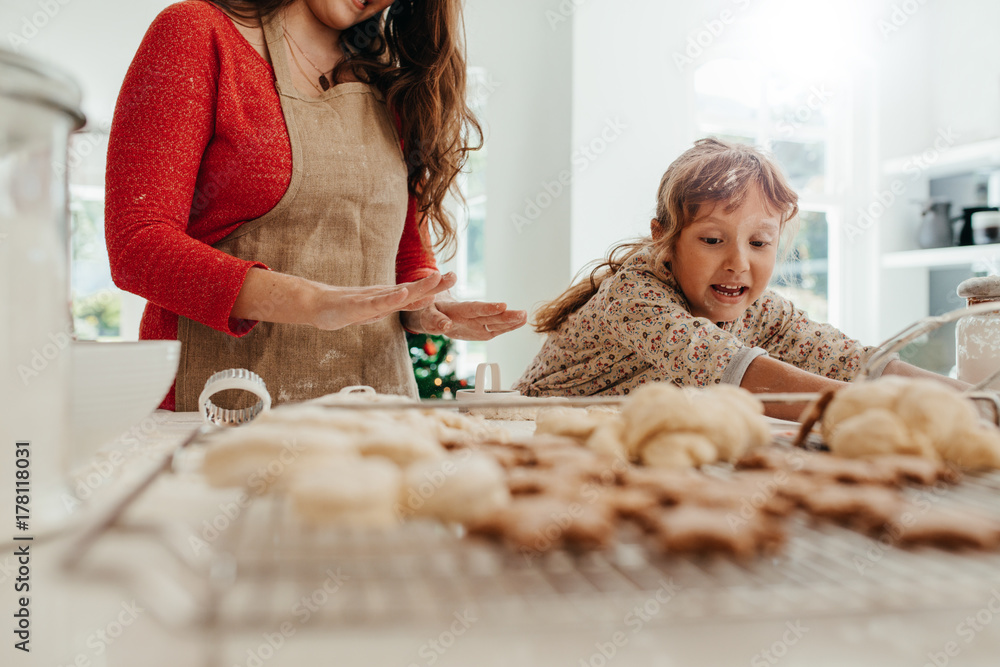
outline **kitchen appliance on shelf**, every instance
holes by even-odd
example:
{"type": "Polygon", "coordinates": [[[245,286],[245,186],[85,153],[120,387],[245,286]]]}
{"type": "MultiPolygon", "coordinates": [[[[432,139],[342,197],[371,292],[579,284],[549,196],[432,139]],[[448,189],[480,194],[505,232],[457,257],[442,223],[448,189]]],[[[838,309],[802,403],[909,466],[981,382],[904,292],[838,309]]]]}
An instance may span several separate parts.
{"type": "MultiPolygon", "coordinates": [[[[976,244],[974,229],[974,220],[978,221],[979,214],[990,212],[999,212],[1000,208],[989,206],[975,206],[963,208],[963,213],[961,217],[954,219],[963,221],[959,232],[957,245],[963,246],[967,246],[976,244]]],[[[989,227],[984,218],[982,227],[989,227]]]]}
{"type": "Polygon", "coordinates": [[[918,234],[918,243],[921,248],[934,248],[952,246],[953,240],[952,219],[950,213],[951,202],[946,200],[938,200],[932,199],[925,206],[922,212],[921,222],[918,234]]]}
{"type": "Polygon", "coordinates": [[[67,511],[60,499],[65,487],[65,453],[71,434],[69,429],[72,325],[68,277],[69,243],[68,192],[66,171],[69,134],[83,126],[85,120],[80,110],[81,92],[72,79],[38,61],[0,49],[0,274],[0,374],[0,445],[5,453],[0,459],[0,479],[7,485],[12,502],[15,495],[15,478],[29,481],[22,487],[30,490],[30,518],[24,525],[25,534],[38,534],[59,524],[67,511]],[[14,443],[27,443],[17,448],[26,455],[14,457],[14,443]]]}

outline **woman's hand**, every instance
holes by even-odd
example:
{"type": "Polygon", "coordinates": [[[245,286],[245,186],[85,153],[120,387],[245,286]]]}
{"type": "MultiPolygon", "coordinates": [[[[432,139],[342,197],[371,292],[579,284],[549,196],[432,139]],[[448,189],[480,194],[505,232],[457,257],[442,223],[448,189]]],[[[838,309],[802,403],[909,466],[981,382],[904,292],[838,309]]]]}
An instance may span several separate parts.
{"type": "Polygon", "coordinates": [[[499,335],[519,328],[527,322],[527,312],[522,310],[508,310],[506,304],[501,302],[484,302],[472,301],[464,302],[438,297],[433,303],[418,309],[405,309],[401,316],[404,327],[414,332],[447,336],[454,339],[477,341],[489,340],[499,335]]]}
{"type": "Polygon", "coordinates": [[[242,288],[231,311],[231,318],[295,324],[308,324],[324,330],[335,330],[354,324],[363,324],[377,321],[398,311],[420,309],[432,306],[436,295],[452,287],[457,280],[453,273],[443,275],[435,272],[418,281],[392,286],[347,287],[331,286],[289,275],[253,267],[248,272],[242,288]]]}

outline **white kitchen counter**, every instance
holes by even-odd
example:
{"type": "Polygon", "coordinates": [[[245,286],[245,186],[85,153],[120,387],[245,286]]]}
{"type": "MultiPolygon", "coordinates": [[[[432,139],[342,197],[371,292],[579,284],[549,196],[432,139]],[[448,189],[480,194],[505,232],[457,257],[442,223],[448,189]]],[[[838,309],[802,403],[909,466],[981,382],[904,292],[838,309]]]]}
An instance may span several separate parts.
{"type": "MultiPolygon", "coordinates": [[[[993,623],[994,607],[1000,613],[1000,592],[985,587],[979,596],[937,609],[878,613],[875,605],[816,615],[803,608],[802,613],[754,618],[664,622],[653,590],[645,601],[651,613],[646,621],[636,623],[635,601],[607,597],[598,616],[579,608],[577,622],[518,623],[516,618],[498,624],[467,609],[456,609],[445,623],[437,613],[388,623],[330,625],[318,615],[306,620],[288,608],[288,623],[223,632],[205,632],[209,622],[191,622],[208,579],[191,573],[190,563],[199,561],[191,535],[203,535],[204,522],[233,511],[238,492],[209,489],[190,469],[193,459],[182,462],[180,475],[163,475],[126,516],[132,532],[113,531],[100,538],[79,572],[62,572],[58,563],[78,535],[74,530],[32,546],[32,613],[34,618],[31,662],[7,646],[0,648],[0,664],[135,666],[392,665],[756,665],[994,665],[1000,650],[1000,619],[993,623]],[[962,624],[979,613],[978,632],[962,624]]],[[[91,462],[76,471],[75,495],[90,496],[73,517],[76,530],[102,512],[200,423],[196,414],[157,412],[140,438],[124,437],[104,448],[91,462]]],[[[6,608],[12,600],[12,555],[0,556],[0,599],[6,608]]],[[[838,581],[814,590],[818,598],[858,584],[838,581]]],[[[327,586],[330,596],[349,593],[350,581],[327,586]]],[[[264,603],[250,599],[239,603],[249,608],[264,603]]],[[[884,572],[890,579],[899,572],[887,567],[884,572]]]]}

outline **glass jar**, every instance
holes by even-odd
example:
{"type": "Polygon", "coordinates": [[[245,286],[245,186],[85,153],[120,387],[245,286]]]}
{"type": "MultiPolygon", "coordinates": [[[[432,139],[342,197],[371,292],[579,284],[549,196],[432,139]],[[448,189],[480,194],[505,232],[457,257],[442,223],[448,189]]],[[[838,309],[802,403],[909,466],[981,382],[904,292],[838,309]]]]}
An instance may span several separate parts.
{"type": "Polygon", "coordinates": [[[0,323],[0,482],[7,490],[8,502],[12,502],[16,492],[30,498],[30,518],[22,535],[37,535],[66,516],[64,456],[70,444],[70,405],[72,325],[68,282],[69,234],[66,167],[69,135],[85,123],[80,108],[80,90],[72,80],[37,61],[0,49],[0,323]],[[15,479],[28,482],[15,489],[15,479]],[[20,441],[30,444],[15,448],[20,441]]]}
{"type": "MultiPolygon", "coordinates": [[[[966,299],[968,306],[995,302],[998,310],[964,317],[958,320],[956,326],[957,372],[958,379],[973,384],[983,381],[1000,368],[1000,275],[967,279],[958,286],[957,292],[959,296],[966,299]]],[[[1000,390],[1000,378],[989,384],[989,389],[1000,390]]]]}

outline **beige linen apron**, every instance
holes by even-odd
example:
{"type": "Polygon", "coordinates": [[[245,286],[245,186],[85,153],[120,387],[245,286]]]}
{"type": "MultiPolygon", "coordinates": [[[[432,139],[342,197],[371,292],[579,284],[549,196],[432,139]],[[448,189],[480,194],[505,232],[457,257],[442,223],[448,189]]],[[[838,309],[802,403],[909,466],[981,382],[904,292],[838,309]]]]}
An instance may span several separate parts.
{"type": "MultiPolygon", "coordinates": [[[[270,213],[244,224],[213,246],[233,256],[263,262],[274,270],[331,285],[360,286],[395,284],[395,261],[408,205],[407,172],[395,129],[380,93],[366,83],[348,82],[334,86],[315,99],[299,94],[292,84],[282,42],[282,28],[278,12],[263,27],[291,145],[292,173],[287,191],[270,213]]],[[[247,368],[262,376],[275,403],[308,399],[360,383],[375,387],[379,392],[417,396],[417,388],[399,316],[393,315],[378,322],[325,332],[310,326],[262,322],[240,339],[180,316],[177,337],[183,344],[176,385],[176,410],[195,412],[199,395],[211,374],[229,368],[247,368]]],[[[243,391],[237,400],[223,393],[219,406],[237,408],[257,401],[243,391]]]]}

